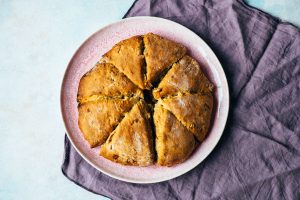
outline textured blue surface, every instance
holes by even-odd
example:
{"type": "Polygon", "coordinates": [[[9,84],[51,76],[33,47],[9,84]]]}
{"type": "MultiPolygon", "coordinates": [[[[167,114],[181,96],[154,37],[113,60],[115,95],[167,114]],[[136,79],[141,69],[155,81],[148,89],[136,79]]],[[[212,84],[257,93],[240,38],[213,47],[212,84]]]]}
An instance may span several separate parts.
{"type": "Polygon", "coordinates": [[[289,1],[283,0],[245,0],[247,3],[262,10],[280,18],[285,21],[287,21],[293,23],[298,26],[300,26],[300,11],[299,13],[300,1],[298,0],[287,0],[289,1]]]}
{"type": "MultiPolygon", "coordinates": [[[[0,88],[1,94],[0,111],[0,199],[8,200],[13,199],[73,199],[100,199],[97,195],[88,192],[67,180],[61,173],[60,166],[62,160],[64,129],[60,114],[59,99],[60,84],[67,64],[76,49],[88,36],[103,26],[121,18],[134,0],[126,0],[60,1],[13,0],[9,1],[0,0],[0,88]]],[[[297,10],[300,6],[300,0],[283,1],[279,0],[247,0],[250,5],[258,7],[283,19],[300,25],[300,14],[297,10]]]]}

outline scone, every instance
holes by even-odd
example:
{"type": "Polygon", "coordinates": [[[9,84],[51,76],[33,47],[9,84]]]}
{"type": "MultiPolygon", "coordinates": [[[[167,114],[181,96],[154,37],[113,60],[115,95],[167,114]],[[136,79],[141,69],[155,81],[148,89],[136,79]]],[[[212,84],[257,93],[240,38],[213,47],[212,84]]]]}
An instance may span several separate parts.
{"type": "Polygon", "coordinates": [[[152,33],[144,35],[131,37],[116,44],[102,57],[95,67],[83,76],[80,80],[77,97],[79,116],[78,123],[82,134],[92,148],[101,145],[99,154],[105,158],[124,165],[145,166],[153,165],[156,160],[159,166],[171,166],[185,161],[192,153],[198,141],[203,142],[209,129],[213,106],[213,86],[204,74],[196,60],[186,54],[187,50],[184,46],[175,42],[152,33]],[[156,136],[153,142],[154,135],[156,136]]]}
{"type": "Polygon", "coordinates": [[[164,109],[162,105],[156,104],[154,111],[154,118],[156,137],[156,143],[157,161],[158,165],[165,166],[171,166],[182,162],[188,158],[192,152],[195,146],[195,142],[194,135],[176,119],[176,117],[168,111],[169,110],[164,109]]]}
{"type": "Polygon", "coordinates": [[[208,131],[210,124],[213,106],[213,97],[211,93],[205,94],[188,94],[181,96],[170,97],[162,99],[158,102],[165,108],[175,115],[176,118],[190,131],[195,135],[197,139],[201,142],[203,141],[208,131]]]}
{"type": "Polygon", "coordinates": [[[142,96],[142,91],[134,84],[122,73],[116,68],[112,64],[106,63],[97,63],[95,67],[83,76],[80,81],[78,90],[77,101],[80,103],[96,100],[103,97],[103,96],[108,97],[118,97],[122,98],[122,96],[142,96]]]}
{"type": "Polygon", "coordinates": [[[125,113],[129,111],[138,100],[138,98],[128,98],[124,99],[99,99],[96,101],[84,103],[79,105],[78,109],[79,113],[79,117],[78,121],[79,127],[85,139],[87,140],[91,147],[95,147],[104,143],[109,135],[122,119],[124,117],[125,113]]]}
{"type": "Polygon", "coordinates": [[[116,66],[117,69],[123,73],[135,84],[142,89],[145,89],[144,70],[145,64],[143,52],[143,38],[140,36],[134,36],[134,37],[124,40],[118,43],[109,51],[103,56],[103,60],[116,66]]]}
{"type": "Polygon", "coordinates": [[[145,49],[144,51],[146,63],[146,72],[147,82],[149,85],[153,84],[160,79],[163,73],[177,61],[185,55],[187,50],[184,46],[175,42],[162,37],[158,35],[151,33],[147,33],[149,34],[144,35],[144,45],[145,49]]]}
{"type": "Polygon", "coordinates": [[[154,161],[153,142],[151,128],[149,120],[150,116],[149,112],[147,111],[146,104],[142,101],[138,102],[119,124],[117,127],[111,134],[104,145],[101,146],[100,155],[108,159],[121,164],[126,165],[132,165],[145,166],[152,165],[154,161]]]}
{"type": "Polygon", "coordinates": [[[204,74],[201,69],[197,61],[190,57],[186,55],[176,63],[172,67],[164,77],[156,89],[153,90],[153,95],[155,99],[159,99],[168,96],[174,96],[180,93],[208,93],[213,92],[214,87],[204,74]]]}

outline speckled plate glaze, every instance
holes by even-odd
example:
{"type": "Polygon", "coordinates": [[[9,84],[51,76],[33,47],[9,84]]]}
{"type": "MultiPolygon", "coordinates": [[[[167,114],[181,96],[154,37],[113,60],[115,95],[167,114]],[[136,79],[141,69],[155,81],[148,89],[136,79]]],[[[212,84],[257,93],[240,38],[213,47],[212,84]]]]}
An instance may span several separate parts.
{"type": "Polygon", "coordinates": [[[61,89],[61,110],[63,119],[67,132],[67,134],[72,144],[81,156],[94,167],[100,171],[114,178],[128,182],[139,183],[152,183],[159,182],[171,179],[181,175],[191,170],[204,160],[212,151],[220,139],[226,123],[229,106],[229,94],[227,81],[221,65],[214,53],[202,39],[190,30],[179,24],[165,19],[153,17],[135,17],[125,19],[109,25],[99,30],[86,40],[76,52],[70,62],[66,70],[61,89]],[[87,71],[91,69],[104,53],[111,49],[113,45],[122,40],[135,35],[145,34],[149,32],[152,32],[180,43],[184,45],[188,48],[188,53],[196,59],[200,64],[203,70],[214,84],[217,87],[214,94],[215,98],[215,108],[212,119],[212,124],[208,136],[205,140],[194,152],[189,159],[182,163],[171,167],[162,167],[155,165],[147,167],[143,167],[123,166],[105,159],[99,155],[99,147],[91,149],[83,137],[78,126],[77,94],[78,86],[80,79],[87,71]]]}

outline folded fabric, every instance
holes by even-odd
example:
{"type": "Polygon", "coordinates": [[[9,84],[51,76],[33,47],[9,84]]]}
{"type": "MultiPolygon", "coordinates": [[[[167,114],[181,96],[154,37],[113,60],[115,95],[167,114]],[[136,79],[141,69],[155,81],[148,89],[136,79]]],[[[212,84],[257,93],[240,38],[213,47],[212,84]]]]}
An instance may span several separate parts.
{"type": "Polygon", "coordinates": [[[111,178],[96,170],[86,162],[82,158],[71,145],[66,136],[65,143],[65,153],[62,171],[70,180],[91,191],[115,199],[221,199],[300,199],[300,30],[296,27],[273,17],[263,12],[248,6],[241,0],[150,0],[137,0],[128,12],[125,17],[140,16],[155,16],[170,19],[183,25],[195,32],[214,50],[222,65],[227,77],[230,89],[231,99],[230,111],[227,124],[220,142],[212,153],[199,165],[188,173],[174,179],[160,183],[143,185],[127,183],[111,178]]]}

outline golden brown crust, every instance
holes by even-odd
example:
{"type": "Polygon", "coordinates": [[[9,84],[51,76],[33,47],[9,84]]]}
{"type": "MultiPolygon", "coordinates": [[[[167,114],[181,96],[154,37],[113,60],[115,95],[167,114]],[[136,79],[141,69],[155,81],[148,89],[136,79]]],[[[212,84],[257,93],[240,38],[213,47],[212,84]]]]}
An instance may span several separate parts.
{"type": "Polygon", "coordinates": [[[137,98],[130,98],[128,99],[101,99],[97,101],[93,102],[89,102],[79,105],[78,109],[79,113],[79,117],[78,121],[79,127],[83,134],[85,139],[87,140],[91,147],[95,147],[105,142],[109,135],[121,120],[125,114],[125,113],[129,111],[132,107],[138,100],[137,98]]]}
{"type": "Polygon", "coordinates": [[[138,96],[142,96],[142,91],[134,84],[123,74],[119,72],[117,68],[115,68],[112,64],[106,63],[97,63],[96,66],[82,77],[79,84],[77,100],[80,103],[84,103],[88,101],[92,101],[96,100],[100,96],[113,97],[131,96],[135,95],[138,96]]]}
{"type": "Polygon", "coordinates": [[[177,96],[163,99],[159,101],[165,108],[175,115],[178,120],[185,126],[186,126],[188,130],[192,132],[200,142],[204,140],[210,126],[210,121],[212,113],[213,105],[213,98],[211,93],[203,94],[189,94],[182,96],[177,96]]]}
{"type": "Polygon", "coordinates": [[[130,165],[145,166],[152,165],[154,161],[153,146],[153,142],[151,129],[149,120],[150,116],[147,110],[146,105],[142,100],[135,105],[129,113],[127,113],[123,120],[119,124],[116,129],[112,132],[105,144],[101,146],[100,155],[108,159],[121,164],[126,165],[130,165]]]}
{"type": "Polygon", "coordinates": [[[207,78],[202,71],[197,61],[190,57],[186,55],[176,63],[172,67],[165,76],[159,84],[158,88],[153,91],[153,96],[157,99],[172,95],[174,96],[180,92],[183,93],[209,93],[213,91],[214,86],[207,78]]]}
{"type": "Polygon", "coordinates": [[[158,35],[156,35],[152,33],[147,33],[149,34],[144,35],[144,44],[145,48],[144,52],[147,66],[146,69],[147,73],[146,75],[148,84],[152,84],[159,79],[162,74],[161,73],[165,71],[167,68],[171,67],[173,63],[174,63],[184,56],[186,53],[186,48],[180,44],[162,37],[158,35]]]}
{"type": "Polygon", "coordinates": [[[107,62],[111,63],[129,78],[131,81],[142,89],[145,89],[144,76],[144,68],[145,62],[143,52],[143,40],[141,36],[136,36],[122,41],[118,43],[108,52],[103,56],[103,59],[107,62]]]}
{"type": "Polygon", "coordinates": [[[195,142],[194,135],[190,132],[176,119],[174,115],[160,105],[156,104],[154,111],[154,120],[156,132],[156,141],[157,161],[158,165],[165,166],[171,166],[180,163],[184,161],[189,157],[193,150],[195,146],[195,142]]]}
{"type": "Polygon", "coordinates": [[[126,165],[147,166],[154,163],[154,146],[157,152],[157,164],[163,166],[171,166],[182,162],[188,158],[195,147],[196,140],[203,141],[209,129],[213,103],[213,86],[201,70],[199,64],[189,56],[185,56],[187,50],[184,46],[151,33],[141,36],[136,36],[119,42],[108,52],[102,58],[91,71],[84,75],[80,81],[77,98],[79,115],[78,124],[85,138],[89,143],[93,147],[103,144],[100,149],[100,155],[110,160],[126,165]],[[151,117],[150,109],[153,113],[153,105],[156,101],[153,115],[155,127],[150,126],[151,117]],[[149,90],[161,80],[158,87],[152,91],[142,91],[142,89],[149,90]],[[156,136],[155,147],[151,128],[155,128],[156,136]],[[144,99],[151,105],[147,105],[144,99]]]}

